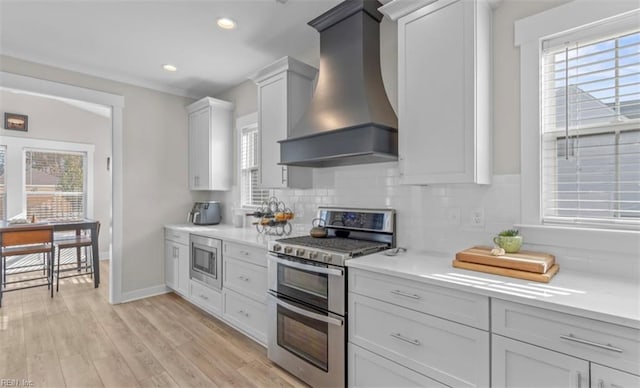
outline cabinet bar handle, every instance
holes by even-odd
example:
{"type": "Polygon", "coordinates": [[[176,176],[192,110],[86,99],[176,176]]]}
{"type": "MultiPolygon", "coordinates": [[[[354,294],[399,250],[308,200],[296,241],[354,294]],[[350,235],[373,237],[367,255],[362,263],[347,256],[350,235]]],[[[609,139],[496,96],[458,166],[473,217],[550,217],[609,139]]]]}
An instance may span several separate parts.
{"type": "Polygon", "coordinates": [[[604,381],[601,379],[599,379],[598,384],[598,388],[605,388],[604,381]]]}
{"type": "Polygon", "coordinates": [[[610,344],[602,344],[576,337],[572,334],[567,335],[563,335],[559,338],[566,340],[575,342],[600,348],[619,353],[623,353],[623,350],[615,347],[610,344]]]}
{"type": "Polygon", "coordinates": [[[582,386],[582,377],[580,372],[577,372],[577,388],[581,388],[582,386]]]}
{"type": "Polygon", "coordinates": [[[243,281],[248,282],[250,279],[244,276],[238,276],[239,279],[243,281]]]}
{"type": "Polygon", "coordinates": [[[400,290],[391,290],[390,292],[393,294],[418,300],[418,299],[422,299],[421,298],[420,296],[416,294],[412,294],[404,292],[400,290]]]}
{"type": "Polygon", "coordinates": [[[404,336],[399,333],[393,333],[389,335],[392,337],[411,344],[414,345],[418,346],[421,345],[420,341],[416,339],[411,339],[404,336]]]}
{"type": "Polygon", "coordinates": [[[206,295],[202,294],[200,294],[200,297],[203,299],[208,301],[209,299],[206,295]]]}

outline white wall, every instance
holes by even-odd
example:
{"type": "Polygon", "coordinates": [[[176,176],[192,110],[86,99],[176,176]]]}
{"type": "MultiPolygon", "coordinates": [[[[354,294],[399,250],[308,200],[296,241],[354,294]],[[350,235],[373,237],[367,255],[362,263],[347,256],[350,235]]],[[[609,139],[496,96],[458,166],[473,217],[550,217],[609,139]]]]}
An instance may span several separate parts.
{"type": "MultiPolygon", "coordinates": [[[[94,178],[93,193],[94,197],[93,218],[101,221],[101,225],[109,225],[110,221],[111,199],[111,182],[110,173],[106,167],[106,159],[111,156],[111,118],[65,103],[61,101],[45,97],[0,90],[0,113],[9,112],[29,115],[28,132],[15,131],[0,129],[0,137],[5,136],[33,139],[40,139],[62,141],[95,145],[93,174],[94,178]]],[[[110,241],[110,236],[107,228],[101,233],[99,245],[101,252],[108,252],[110,241]]]]}
{"type": "Polygon", "coordinates": [[[187,187],[187,132],[185,107],[193,100],[143,88],[0,55],[0,70],[8,72],[83,87],[124,96],[126,105],[123,112],[123,225],[122,290],[125,298],[136,291],[161,288],[164,284],[163,253],[163,225],[184,220],[193,200],[193,196],[187,187]]]}

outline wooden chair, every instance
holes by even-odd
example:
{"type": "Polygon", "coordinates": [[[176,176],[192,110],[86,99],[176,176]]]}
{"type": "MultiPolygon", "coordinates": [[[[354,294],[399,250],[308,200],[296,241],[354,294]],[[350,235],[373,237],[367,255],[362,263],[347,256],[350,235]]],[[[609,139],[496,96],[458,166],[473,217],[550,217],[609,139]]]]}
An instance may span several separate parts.
{"type": "MultiPolygon", "coordinates": [[[[53,297],[53,260],[54,255],[53,234],[53,226],[21,226],[14,229],[1,231],[0,234],[0,246],[1,250],[0,271],[2,276],[0,284],[0,306],[1,308],[2,293],[47,285],[51,292],[51,297],[53,297]],[[43,267],[46,276],[25,278],[12,281],[7,281],[6,257],[21,256],[32,254],[44,254],[43,267]],[[22,287],[12,287],[7,290],[7,285],[36,281],[41,279],[46,279],[46,283],[34,284],[26,285],[22,287]]],[[[36,270],[29,270],[12,272],[11,275],[18,275],[31,272],[39,272],[40,268],[36,270]]],[[[33,265],[12,267],[12,269],[27,268],[32,268],[33,265]]]]}
{"type": "MultiPolygon", "coordinates": [[[[58,293],[60,277],[61,279],[84,275],[89,275],[93,278],[93,256],[92,249],[93,243],[92,236],[84,231],[77,230],[75,236],[66,236],[54,239],[54,244],[58,251],[56,270],[56,291],[58,293]],[[76,268],[60,269],[61,261],[61,251],[64,249],[76,249],[77,264],[76,268]],[[86,273],[82,273],[61,277],[59,273],[76,270],[80,272],[84,269],[86,273]],[[81,251],[83,247],[85,251],[85,260],[82,262],[81,251]],[[89,258],[89,252],[91,252],[91,261],[89,258]]],[[[95,239],[99,238],[100,222],[97,222],[95,239]]]]}

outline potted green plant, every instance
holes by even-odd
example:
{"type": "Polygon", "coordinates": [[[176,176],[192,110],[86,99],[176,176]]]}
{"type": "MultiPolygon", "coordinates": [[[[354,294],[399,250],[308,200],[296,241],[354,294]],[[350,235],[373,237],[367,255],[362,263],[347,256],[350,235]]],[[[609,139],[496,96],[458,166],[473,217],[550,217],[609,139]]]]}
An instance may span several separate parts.
{"type": "Polygon", "coordinates": [[[519,235],[519,231],[516,229],[508,229],[500,232],[498,236],[494,237],[493,241],[497,245],[503,249],[507,253],[517,253],[520,249],[523,242],[523,238],[519,235]]]}

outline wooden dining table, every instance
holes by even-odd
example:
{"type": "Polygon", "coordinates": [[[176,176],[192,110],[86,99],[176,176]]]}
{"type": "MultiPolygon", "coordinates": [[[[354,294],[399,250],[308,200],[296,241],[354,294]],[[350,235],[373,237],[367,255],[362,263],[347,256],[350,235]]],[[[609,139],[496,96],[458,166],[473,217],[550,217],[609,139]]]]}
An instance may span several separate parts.
{"type": "Polygon", "coordinates": [[[98,233],[98,221],[90,219],[52,219],[49,220],[33,223],[12,224],[7,221],[0,221],[0,234],[6,231],[17,230],[22,227],[26,227],[38,225],[48,225],[52,226],[54,232],[71,231],[75,231],[78,233],[82,230],[89,230],[92,243],[92,261],[93,271],[94,287],[98,288],[100,281],[99,250],[98,233]]]}

